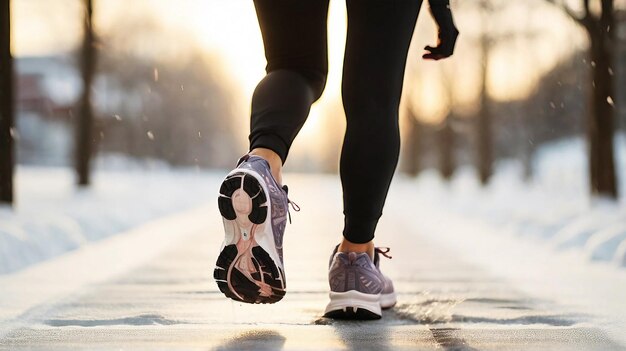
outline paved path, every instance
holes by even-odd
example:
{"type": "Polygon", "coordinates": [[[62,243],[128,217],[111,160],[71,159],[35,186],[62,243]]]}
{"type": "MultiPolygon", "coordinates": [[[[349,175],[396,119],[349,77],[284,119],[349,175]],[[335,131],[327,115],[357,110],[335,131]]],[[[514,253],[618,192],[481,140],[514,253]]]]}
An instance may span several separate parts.
{"type": "MultiPolygon", "coordinates": [[[[33,307],[13,320],[0,336],[0,350],[117,349],[288,350],[417,350],[421,349],[464,350],[604,350],[623,349],[594,326],[591,318],[580,314],[564,313],[554,301],[531,299],[508,284],[461,260],[450,250],[425,240],[414,227],[403,225],[406,221],[394,220],[394,212],[386,213],[378,235],[379,244],[392,247],[393,260],[382,261],[383,269],[394,279],[400,303],[393,309],[385,312],[382,320],[366,322],[343,322],[328,320],[322,317],[327,298],[326,267],[330,251],[339,235],[341,206],[337,181],[318,177],[292,177],[292,195],[302,208],[301,213],[291,214],[294,220],[285,239],[288,292],[284,300],[274,305],[247,305],[224,299],[210,276],[221,240],[221,228],[214,228],[219,220],[215,211],[207,211],[205,230],[185,230],[186,224],[181,220],[180,233],[171,233],[177,239],[158,255],[126,271],[98,282],[92,282],[69,294],[33,307]]],[[[29,284],[37,290],[36,281],[29,284]]]]}

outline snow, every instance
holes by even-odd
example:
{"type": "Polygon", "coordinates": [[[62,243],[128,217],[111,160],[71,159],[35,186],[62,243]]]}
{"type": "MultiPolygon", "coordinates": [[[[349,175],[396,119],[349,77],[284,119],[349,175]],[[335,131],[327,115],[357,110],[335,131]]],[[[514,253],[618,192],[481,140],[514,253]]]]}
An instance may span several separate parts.
{"type": "MultiPolygon", "coordinates": [[[[407,221],[403,225],[456,251],[467,260],[511,282],[513,286],[532,296],[555,301],[574,312],[598,316],[596,321],[616,339],[626,342],[626,305],[623,301],[626,291],[626,195],[614,202],[589,196],[586,172],[585,143],[580,139],[570,139],[542,147],[536,155],[534,179],[527,181],[522,180],[523,169],[517,160],[506,160],[495,165],[497,171],[488,187],[481,187],[473,170],[467,167],[460,168],[450,183],[443,181],[436,171],[428,170],[413,180],[399,174],[393,182],[386,212],[401,214],[393,217],[407,221]]],[[[170,234],[179,228],[181,232],[215,227],[216,223],[206,224],[207,220],[219,219],[215,211],[204,217],[206,202],[214,204],[217,187],[226,171],[204,171],[192,169],[174,169],[155,161],[130,161],[122,157],[106,157],[98,160],[93,188],[76,190],[73,173],[67,168],[20,166],[16,174],[17,202],[15,209],[0,208],[0,276],[0,285],[9,294],[23,294],[22,289],[9,290],[11,278],[22,281],[54,281],[56,276],[87,260],[95,260],[102,264],[99,271],[77,271],[74,283],[54,288],[56,296],[63,296],[91,282],[103,281],[168,246],[171,240],[185,240],[170,234]],[[168,225],[154,221],[175,213],[196,208],[192,215],[170,221],[168,225]],[[21,278],[35,272],[24,268],[36,263],[42,268],[34,279],[21,278]],[[107,251],[90,245],[95,242],[108,243],[107,251]],[[128,245],[126,240],[114,241],[125,237],[133,239],[134,245],[128,245]],[[137,246],[145,249],[135,253],[137,246]]],[[[0,305],[0,318],[11,318],[51,298],[33,288],[21,306],[0,305]]],[[[618,176],[622,193],[626,193],[626,137],[620,135],[616,140],[618,176]]],[[[316,191],[337,193],[338,189],[323,185],[316,191]]],[[[311,203],[306,211],[316,212],[311,203]]]]}
{"type": "Polygon", "coordinates": [[[54,259],[46,260],[38,264],[11,274],[0,275],[0,336],[23,323],[33,323],[28,314],[42,306],[46,311],[50,308],[49,303],[83,291],[92,285],[96,285],[133,270],[175,245],[181,240],[189,239],[190,233],[197,233],[218,225],[221,218],[217,215],[207,217],[204,213],[214,213],[214,205],[194,207],[193,209],[155,220],[137,226],[121,235],[114,235],[104,240],[86,243],[77,249],[54,259]]]}
{"type": "Polygon", "coordinates": [[[98,169],[94,174],[93,187],[86,189],[76,189],[72,169],[28,166],[18,166],[16,174],[16,204],[14,208],[0,207],[0,274],[13,272],[35,263],[43,261],[80,247],[86,244],[127,230],[145,222],[170,214],[188,209],[213,200],[217,191],[215,187],[224,172],[187,169],[179,170],[171,169],[157,162],[131,162],[119,157],[106,157],[98,161],[98,169]]]}
{"type": "MultiPolygon", "coordinates": [[[[18,167],[16,176],[17,204],[14,209],[0,207],[0,274],[16,271],[31,264],[51,258],[89,243],[129,229],[142,223],[213,200],[216,191],[215,186],[223,175],[223,171],[176,170],[156,161],[130,161],[123,157],[107,156],[98,158],[93,187],[81,190],[77,189],[70,169],[26,166],[18,167]]],[[[473,170],[467,167],[460,168],[451,182],[446,184],[433,170],[423,172],[416,180],[420,197],[426,196],[432,203],[444,206],[449,211],[469,217],[481,218],[500,231],[528,239],[551,248],[555,252],[575,250],[589,261],[599,261],[626,268],[626,203],[623,197],[617,202],[591,198],[588,191],[584,140],[577,138],[553,143],[538,150],[534,164],[535,174],[531,181],[522,180],[522,167],[518,161],[508,160],[498,163],[496,173],[487,188],[481,187],[473,170]]],[[[618,179],[623,192],[626,184],[626,136],[619,134],[616,140],[618,179]]]]}
{"type": "MultiPolygon", "coordinates": [[[[561,141],[545,146],[538,151],[535,161],[535,174],[532,180],[525,182],[522,178],[522,168],[520,163],[514,160],[503,161],[498,164],[496,173],[488,186],[482,188],[477,181],[473,169],[461,168],[450,183],[446,183],[433,171],[426,171],[416,180],[420,196],[427,196],[432,202],[445,207],[448,211],[468,217],[480,218],[498,230],[551,248],[556,252],[576,250],[586,259],[626,267],[626,203],[623,195],[617,202],[590,196],[587,181],[585,143],[579,138],[561,141]]],[[[616,139],[616,161],[620,188],[624,193],[626,181],[626,136],[620,134],[616,139]]]]}
{"type": "MultiPolygon", "coordinates": [[[[428,170],[413,180],[399,174],[393,182],[386,211],[397,213],[418,233],[449,247],[486,270],[511,281],[512,285],[530,295],[553,300],[571,309],[573,313],[586,313],[599,316],[597,322],[615,338],[626,342],[622,332],[626,326],[626,305],[622,302],[626,293],[626,203],[624,195],[616,202],[589,196],[586,172],[585,143],[578,138],[543,146],[536,155],[534,179],[524,182],[522,166],[515,160],[505,160],[496,165],[496,173],[488,186],[482,188],[472,168],[461,167],[450,182],[443,181],[436,171],[428,170]]],[[[164,230],[151,230],[162,226],[149,224],[170,214],[198,208],[214,201],[218,186],[226,170],[204,171],[192,169],[174,169],[155,161],[129,161],[122,157],[99,158],[93,187],[77,191],[72,172],[66,168],[19,166],[16,174],[17,202],[15,209],[0,208],[0,276],[0,280],[27,274],[25,267],[42,262],[36,267],[49,267],[50,280],[65,268],[95,255],[88,250],[91,244],[108,237],[124,237],[136,227],[145,227],[135,236],[142,242],[154,235],[154,248],[142,253],[155,252],[166,246],[164,230]],[[83,258],[71,260],[72,254],[83,258]]],[[[618,179],[623,194],[626,177],[626,137],[620,135],[616,140],[618,179]]],[[[112,274],[106,270],[118,264],[119,257],[105,257],[97,258],[105,262],[102,273],[84,272],[85,276],[101,281],[112,274]]],[[[48,298],[40,294],[32,297],[24,307],[34,306],[48,298]]],[[[176,220],[168,231],[175,230],[188,220],[176,220]]],[[[59,296],[72,291],[73,286],[59,287],[59,296]]],[[[196,210],[194,219],[220,218],[214,213],[204,218],[196,210]]],[[[132,260],[126,267],[140,262],[136,255],[126,253],[132,260]]],[[[189,226],[209,228],[206,224],[190,221],[189,226]]],[[[113,246],[121,252],[129,249],[118,243],[113,246]]],[[[328,188],[319,191],[338,191],[328,188]]]]}
{"type": "Polygon", "coordinates": [[[537,153],[534,178],[527,182],[522,180],[522,166],[514,160],[502,161],[496,166],[497,171],[490,184],[484,188],[480,186],[472,169],[462,167],[450,182],[444,182],[435,171],[427,171],[411,182],[404,179],[392,185],[390,196],[397,198],[384,210],[405,213],[402,217],[422,235],[453,249],[462,257],[504,280],[533,297],[555,301],[573,313],[584,313],[594,318],[594,323],[602,328],[614,339],[626,344],[626,305],[623,300],[626,295],[626,206],[624,193],[626,182],[626,137],[620,134],[616,139],[616,168],[622,196],[617,202],[590,196],[586,172],[585,143],[580,139],[571,139],[545,146],[537,153]]]}

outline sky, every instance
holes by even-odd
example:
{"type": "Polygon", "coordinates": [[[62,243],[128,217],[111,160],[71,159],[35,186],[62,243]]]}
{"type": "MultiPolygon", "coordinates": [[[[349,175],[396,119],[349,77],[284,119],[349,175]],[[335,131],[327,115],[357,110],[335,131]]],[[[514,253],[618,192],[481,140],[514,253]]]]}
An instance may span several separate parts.
{"type": "MultiPolygon", "coordinates": [[[[455,55],[445,62],[427,62],[420,59],[423,46],[435,44],[435,26],[424,5],[417,25],[408,62],[404,94],[416,103],[421,118],[432,123],[439,121],[449,111],[451,98],[460,107],[472,111],[478,97],[481,57],[478,49],[480,34],[486,30],[498,44],[493,47],[488,72],[488,86],[491,96],[499,100],[520,99],[532,92],[540,76],[551,68],[569,52],[587,46],[585,34],[559,10],[542,0],[527,0],[510,4],[497,16],[486,17],[478,13],[471,3],[453,0],[452,5],[461,34],[455,55]],[[452,94],[446,91],[444,76],[451,82],[452,94]]],[[[126,15],[132,13],[153,18],[164,31],[164,40],[170,40],[172,51],[177,49],[175,37],[181,35],[194,42],[209,55],[218,57],[222,63],[222,73],[231,79],[240,98],[241,125],[247,125],[250,98],[257,83],[264,75],[265,62],[261,37],[252,1],[236,0],[95,0],[95,29],[102,34],[115,28],[126,15]]],[[[12,0],[13,52],[15,56],[46,55],[68,51],[80,43],[82,7],[80,0],[12,0]]],[[[331,118],[337,118],[336,114],[327,112],[338,110],[340,95],[341,69],[347,22],[345,1],[331,0],[329,15],[329,74],[327,86],[323,96],[313,107],[309,118],[294,148],[295,153],[324,134],[331,118]]]]}

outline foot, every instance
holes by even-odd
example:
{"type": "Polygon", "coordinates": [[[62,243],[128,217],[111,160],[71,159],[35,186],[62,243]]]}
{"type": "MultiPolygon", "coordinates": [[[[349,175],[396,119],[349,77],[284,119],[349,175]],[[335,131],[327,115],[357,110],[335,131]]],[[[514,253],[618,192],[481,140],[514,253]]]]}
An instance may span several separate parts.
{"type": "Polygon", "coordinates": [[[280,187],[272,175],[267,161],[261,157],[246,155],[240,159],[237,167],[227,175],[220,188],[220,194],[218,198],[218,206],[223,219],[225,238],[214,272],[214,277],[220,290],[231,299],[248,303],[274,303],[282,299],[285,294],[286,283],[283,263],[282,244],[288,213],[287,187],[280,187]]]}
{"type": "Polygon", "coordinates": [[[270,149],[264,148],[253,148],[249,153],[250,156],[258,156],[264,159],[269,163],[270,167],[271,173],[277,183],[280,185],[282,184],[282,160],[280,156],[274,151],[270,149]]]}
{"type": "Polygon", "coordinates": [[[375,250],[375,246],[373,241],[366,243],[361,244],[353,243],[344,238],[343,238],[338,247],[337,251],[342,252],[357,252],[355,253],[367,252],[372,260],[374,258],[375,250]]]}
{"type": "Polygon", "coordinates": [[[396,304],[396,297],[391,280],[382,274],[379,267],[381,254],[387,256],[388,249],[384,250],[380,248],[375,249],[373,261],[367,252],[360,253],[352,252],[338,252],[336,247],[331,258],[329,271],[330,301],[325,310],[325,317],[340,319],[380,319],[382,315],[382,309],[391,308],[396,304]]]}

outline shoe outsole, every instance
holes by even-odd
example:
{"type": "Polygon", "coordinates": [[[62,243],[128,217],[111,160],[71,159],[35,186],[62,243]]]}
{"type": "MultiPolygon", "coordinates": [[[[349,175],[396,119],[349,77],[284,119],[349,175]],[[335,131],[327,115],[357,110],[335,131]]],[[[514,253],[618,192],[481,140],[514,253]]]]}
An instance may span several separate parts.
{"type": "Polygon", "coordinates": [[[353,307],[347,307],[344,309],[340,309],[326,312],[324,316],[328,318],[344,320],[374,320],[381,319],[382,316],[363,308],[353,307]]]}
{"type": "Polygon", "coordinates": [[[261,186],[254,177],[243,173],[236,173],[225,179],[220,188],[220,196],[218,198],[218,207],[222,216],[228,220],[235,220],[237,215],[232,203],[231,197],[235,191],[241,188],[248,194],[252,201],[252,210],[248,217],[251,222],[255,224],[260,224],[264,222],[267,217],[267,207],[262,205],[266,202],[267,198],[261,186]]]}
{"type": "MultiPolygon", "coordinates": [[[[250,252],[239,252],[237,243],[227,245],[223,248],[217,260],[214,272],[214,277],[221,292],[227,297],[237,301],[248,303],[274,303],[280,301],[285,294],[284,272],[261,246],[248,245],[246,250],[250,252]],[[254,269],[243,273],[236,265],[241,258],[251,259],[254,269]]],[[[242,189],[250,197],[252,206],[247,217],[255,225],[263,224],[268,216],[266,201],[267,197],[262,186],[254,176],[240,171],[227,177],[223,182],[220,188],[220,195],[218,199],[218,209],[225,220],[234,221],[237,217],[237,211],[233,205],[231,197],[235,191],[242,189]]],[[[254,240],[254,234],[248,239],[254,240]]],[[[240,236],[239,241],[243,240],[240,236]]]]}

